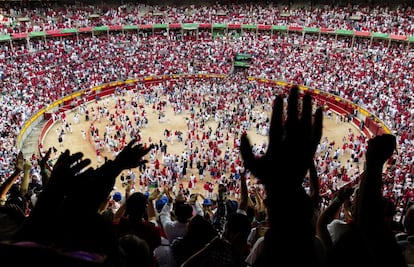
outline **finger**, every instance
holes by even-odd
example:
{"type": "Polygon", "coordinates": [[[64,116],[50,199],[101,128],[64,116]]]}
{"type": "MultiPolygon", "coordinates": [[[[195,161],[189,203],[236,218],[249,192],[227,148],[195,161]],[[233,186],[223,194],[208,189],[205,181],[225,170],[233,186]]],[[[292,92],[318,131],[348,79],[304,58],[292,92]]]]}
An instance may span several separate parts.
{"type": "Polygon", "coordinates": [[[39,159],[38,158],[38,163],[40,166],[45,165],[47,161],[50,157],[50,155],[52,150],[51,146],[46,152],[44,156],[39,159]]]}
{"type": "Polygon", "coordinates": [[[322,108],[319,107],[316,111],[315,113],[314,120],[312,128],[312,152],[315,153],[317,146],[320,142],[322,134],[323,122],[323,113],[322,108]]]}
{"type": "Polygon", "coordinates": [[[65,151],[61,153],[56,162],[54,165],[54,167],[56,167],[60,165],[60,164],[68,159],[70,155],[70,152],[67,148],[65,151]]]}
{"type": "Polygon", "coordinates": [[[52,150],[51,146],[46,153],[44,157],[44,158],[48,159],[46,158],[49,158],[52,151],[52,150]]]}
{"type": "Polygon", "coordinates": [[[297,86],[293,86],[290,91],[288,99],[287,115],[286,124],[286,136],[289,138],[295,138],[295,137],[299,131],[297,131],[298,123],[298,88],[297,86]]]}
{"type": "Polygon", "coordinates": [[[246,134],[243,134],[241,137],[240,147],[240,151],[244,164],[247,169],[250,169],[253,164],[254,158],[254,156],[251,149],[251,145],[249,140],[246,134]]]}
{"type": "Polygon", "coordinates": [[[142,160],[138,162],[138,166],[144,165],[144,164],[148,163],[148,160],[142,160]]]}
{"type": "Polygon", "coordinates": [[[318,180],[319,178],[317,174],[316,165],[315,167],[315,162],[312,158],[310,165],[309,163],[309,170],[310,178],[313,180],[318,180]]]}
{"type": "Polygon", "coordinates": [[[146,150],[145,148],[144,155],[144,156],[148,154],[151,150],[151,148],[147,148],[146,150]]]}
{"type": "Polygon", "coordinates": [[[140,156],[138,157],[142,157],[149,153],[152,148],[152,146],[146,147],[148,148],[143,149],[143,145],[142,144],[138,144],[134,149],[137,149],[136,153],[140,156]]]}
{"type": "Polygon", "coordinates": [[[63,153],[64,155],[59,163],[55,165],[54,171],[55,171],[59,172],[59,176],[68,176],[73,175],[78,172],[83,168],[85,163],[81,160],[83,156],[83,152],[78,152],[74,154],[70,155],[68,150],[63,153]],[[65,154],[68,153],[67,155],[65,154]]]}
{"type": "Polygon", "coordinates": [[[303,137],[307,140],[311,139],[312,119],[312,103],[310,93],[309,95],[308,93],[304,95],[302,103],[302,109],[300,123],[301,133],[303,137]]]}
{"type": "Polygon", "coordinates": [[[130,148],[134,146],[133,145],[137,142],[137,139],[136,138],[132,139],[127,145],[126,148],[130,148]]]}
{"type": "Polygon", "coordinates": [[[269,145],[268,149],[267,154],[270,155],[275,151],[276,151],[279,144],[282,139],[283,131],[283,98],[280,94],[276,98],[274,103],[273,110],[270,127],[269,132],[269,145]]]}
{"type": "Polygon", "coordinates": [[[91,160],[89,159],[85,159],[83,160],[82,160],[78,162],[74,165],[73,164],[72,169],[74,173],[78,173],[82,171],[85,168],[91,163],[91,160]]]}
{"type": "Polygon", "coordinates": [[[71,165],[74,164],[82,159],[83,155],[83,153],[81,152],[77,152],[73,154],[67,159],[71,161],[71,165]]]}

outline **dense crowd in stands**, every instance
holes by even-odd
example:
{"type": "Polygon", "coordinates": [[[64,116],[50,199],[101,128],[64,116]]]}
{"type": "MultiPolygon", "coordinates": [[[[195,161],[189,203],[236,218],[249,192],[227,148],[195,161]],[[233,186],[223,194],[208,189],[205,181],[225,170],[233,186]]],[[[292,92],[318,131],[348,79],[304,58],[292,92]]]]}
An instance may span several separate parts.
{"type": "MultiPolygon", "coordinates": [[[[413,89],[414,75],[411,70],[414,56],[407,44],[390,43],[386,40],[376,40],[370,44],[370,39],[343,37],[293,33],[285,34],[265,32],[245,31],[241,33],[234,31],[214,37],[211,31],[199,29],[198,33],[174,31],[156,33],[146,32],[115,32],[93,36],[89,34],[59,38],[35,39],[0,43],[0,83],[2,92],[1,121],[1,197],[15,200],[16,188],[6,183],[16,174],[15,163],[19,153],[15,145],[16,137],[25,121],[42,108],[60,98],[79,90],[114,81],[153,75],[192,73],[206,73],[229,74],[232,70],[232,59],[235,53],[240,52],[252,54],[254,59],[246,75],[286,81],[293,84],[301,84],[337,95],[363,107],[384,121],[397,137],[397,154],[393,156],[393,164],[387,167],[382,186],[382,194],[391,199],[399,218],[403,216],[407,205],[414,197],[413,184],[413,128],[414,114],[413,89]]],[[[28,23],[2,28],[6,32],[104,25],[162,23],[205,22],[207,16],[210,21],[225,23],[247,23],[293,25],[374,31],[410,35],[414,27],[411,23],[412,11],[408,8],[389,9],[385,8],[357,8],[353,7],[315,10],[283,10],[257,6],[231,5],[233,6],[192,7],[190,11],[177,7],[159,7],[125,6],[103,11],[92,7],[52,9],[25,11],[17,10],[11,11],[30,18],[37,26],[28,23]],[[99,19],[89,20],[90,13],[101,13],[99,19]],[[364,17],[359,21],[349,20],[350,15],[358,15],[364,17]],[[142,8],[154,10],[152,14],[141,15],[142,8]],[[281,16],[287,12],[291,13],[289,17],[281,16]],[[217,9],[228,15],[217,14],[217,9]],[[153,16],[161,12],[165,16],[153,16]]],[[[229,86],[251,87],[258,95],[279,92],[274,88],[238,78],[229,80],[229,86]]],[[[44,177],[48,173],[35,156],[30,159],[31,169],[18,164],[18,170],[44,177]]],[[[185,243],[198,238],[181,233],[183,240],[171,247],[184,254],[176,257],[181,263],[190,256],[184,253],[190,246],[185,243]]],[[[317,160],[317,175],[322,179],[321,190],[326,191],[328,164],[324,165],[324,157],[317,160]]],[[[120,215],[115,224],[125,227],[123,234],[131,231],[132,224],[120,215]]],[[[146,240],[150,251],[156,255],[156,248],[165,241],[161,238],[154,244],[146,240]]],[[[215,226],[220,234],[226,235],[221,219],[215,219],[215,226]]],[[[30,186],[33,190],[41,186],[40,178],[32,180],[30,186]]],[[[165,203],[174,203],[173,197],[167,188],[164,194],[169,199],[165,203]]],[[[141,211],[130,210],[126,206],[125,214],[132,212],[145,214],[141,211]]],[[[68,212],[79,202],[69,203],[68,212]]],[[[165,220],[157,223],[167,230],[165,220]]],[[[141,203],[140,195],[130,200],[141,203]]],[[[226,247],[217,241],[211,245],[226,247]]],[[[31,237],[30,233],[23,233],[24,238],[31,237]]],[[[340,196],[335,203],[346,200],[340,196]]],[[[124,238],[122,242],[135,242],[124,238]]],[[[161,193],[151,199],[161,198],[161,193]]],[[[65,245],[67,240],[58,240],[65,245]]],[[[167,214],[160,209],[159,214],[167,214]]],[[[144,86],[136,89],[149,89],[144,86]]],[[[195,214],[198,209],[193,207],[195,214]]]]}
{"type": "Polygon", "coordinates": [[[2,32],[9,33],[31,31],[45,31],[66,28],[87,27],[105,25],[130,25],[164,23],[170,24],[177,23],[226,23],[283,25],[364,31],[369,31],[401,35],[413,35],[414,27],[411,22],[413,12],[410,6],[398,6],[394,7],[384,6],[352,5],[337,7],[328,6],[300,7],[290,9],[288,6],[266,5],[261,3],[225,5],[219,3],[208,6],[153,6],[142,4],[135,4],[127,3],[121,6],[92,6],[88,5],[76,6],[55,7],[52,3],[45,3],[43,8],[27,9],[17,7],[6,9],[3,16],[9,17],[11,21],[7,21],[13,27],[3,27],[2,32]],[[20,22],[17,17],[29,18],[30,22],[20,22]],[[94,14],[99,16],[90,16],[94,14]]]}

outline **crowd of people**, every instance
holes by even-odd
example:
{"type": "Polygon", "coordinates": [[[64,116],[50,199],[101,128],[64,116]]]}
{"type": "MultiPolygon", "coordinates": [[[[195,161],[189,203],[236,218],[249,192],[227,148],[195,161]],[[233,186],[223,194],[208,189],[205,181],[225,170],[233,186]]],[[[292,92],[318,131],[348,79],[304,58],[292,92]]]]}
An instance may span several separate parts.
{"type": "Polygon", "coordinates": [[[20,7],[15,3],[4,3],[5,9],[3,13],[5,17],[4,23],[11,26],[0,29],[5,33],[16,33],[30,31],[45,31],[66,28],[86,27],[106,25],[122,25],[192,23],[231,23],[297,26],[377,32],[400,35],[413,35],[414,27],[411,22],[412,10],[410,6],[402,5],[392,7],[358,4],[343,6],[317,5],[311,7],[300,4],[294,7],[282,4],[266,4],[258,2],[254,4],[222,4],[218,3],[211,5],[171,6],[167,5],[149,5],[137,3],[126,3],[120,6],[103,5],[97,6],[84,4],[80,5],[56,6],[51,2],[44,2],[42,7],[27,9],[20,7]],[[29,21],[18,21],[19,17],[29,18],[29,21]]]}
{"type": "MultiPolygon", "coordinates": [[[[75,224],[70,232],[55,240],[42,224],[43,216],[55,224],[54,233],[61,233],[57,227],[67,225],[68,216],[88,199],[80,201],[74,194],[88,195],[75,184],[63,193],[58,176],[66,169],[45,168],[45,159],[34,155],[23,164],[15,142],[22,126],[32,115],[55,100],[77,91],[113,81],[155,75],[191,73],[232,74],[223,81],[213,80],[208,83],[194,80],[154,85],[138,84],[134,90],[121,92],[129,95],[130,100],[124,103],[123,97],[117,96],[118,108],[112,115],[104,106],[90,112],[91,122],[103,116],[118,128],[100,135],[92,127],[91,134],[99,149],[104,148],[121,167],[115,170],[119,175],[129,165],[117,159],[125,151],[138,150],[141,155],[148,154],[154,169],[157,152],[165,157],[156,173],[148,167],[137,179],[144,187],[155,181],[166,191],[154,196],[133,196],[134,205],[154,205],[153,213],[111,201],[112,222],[122,228],[122,245],[139,244],[131,235],[132,224],[126,218],[135,216],[161,218],[163,205],[155,199],[181,207],[182,197],[192,202],[192,214],[210,215],[218,235],[206,237],[211,242],[206,249],[186,263],[191,241],[190,230],[181,233],[183,240],[174,245],[167,232],[164,240],[161,233],[151,242],[142,236],[143,228],[136,229],[135,235],[145,240],[151,255],[157,255],[157,249],[164,243],[182,254],[173,259],[188,266],[212,253],[226,257],[232,266],[242,266],[239,261],[247,256],[247,252],[234,258],[224,253],[235,248],[226,245],[246,244],[232,240],[225,227],[226,223],[242,230],[230,217],[226,220],[222,213],[224,204],[226,212],[245,201],[243,189],[258,206],[260,194],[265,194],[269,229],[274,229],[265,240],[264,249],[256,264],[264,264],[270,257],[270,244],[284,240],[290,245],[295,236],[308,238],[303,246],[312,250],[309,226],[288,237],[280,229],[293,229],[292,225],[279,222],[274,207],[284,202],[274,184],[267,177],[274,175],[275,168],[291,169],[281,177],[293,176],[292,171],[302,183],[306,172],[293,168],[287,160],[298,161],[306,170],[311,169],[305,158],[294,159],[295,154],[285,159],[272,155],[272,139],[277,138],[272,127],[276,122],[262,115],[261,111],[270,110],[274,96],[288,93],[285,88],[275,85],[266,85],[246,80],[247,76],[283,80],[293,84],[301,84],[337,95],[363,107],[384,121],[397,138],[397,153],[388,163],[383,180],[378,183],[378,167],[383,165],[382,159],[374,163],[376,169],[369,174],[352,168],[350,163],[341,165],[336,159],[340,153],[347,153],[360,161],[378,137],[369,142],[362,136],[346,135],[342,144],[332,144],[326,139],[312,149],[302,144],[315,158],[315,176],[319,177],[316,194],[315,185],[308,176],[303,183],[307,193],[326,197],[316,202],[328,211],[339,179],[356,185],[364,175],[374,177],[377,187],[393,206],[391,219],[399,223],[414,195],[412,184],[413,172],[413,76],[412,72],[413,54],[407,45],[380,40],[371,43],[369,39],[357,38],[351,43],[351,38],[309,34],[232,31],[216,36],[209,30],[199,29],[197,35],[173,31],[157,33],[145,32],[114,32],[97,36],[85,35],[7,42],[0,43],[0,72],[2,91],[1,152],[1,198],[6,204],[4,211],[15,226],[27,221],[27,226],[18,232],[18,239],[91,250],[95,246],[112,260],[116,258],[108,240],[97,239],[98,229],[89,235],[87,244],[82,246],[76,236],[70,243],[70,235],[88,225],[75,224]],[[163,93],[176,112],[190,112],[193,107],[203,107],[205,111],[192,110],[194,116],[188,120],[188,131],[180,136],[191,152],[185,155],[169,155],[156,140],[142,148],[129,143],[125,136],[139,139],[139,132],[122,115],[126,106],[134,110],[134,120],[139,127],[145,127],[145,110],[138,104],[141,97],[162,115],[164,102],[156,97],[163,93]],[[214,197],[216,210],[211,210],[211,203],[202,209],[195,207],[204,201],[193,201],[191,192],[178,192],[175,200],[174,179],[184,175],[184,163],[203,167],[202,161],[209,162],[208,170],[239,202],[225,205],[222,191],[212,194],[206,187],[207,205],[214,197]],[[263,171],[256,170],[241,133],[257,125],[257,132],[270,136],[269,144],[254,144],[252,154],[263,159],[263,171]],[[243,75],[233,74],[232,59],[237,52],[253,54],[253,61],[243,75]],[[58,203],[46,203],[40,199],[56,198],[60,194],[73,194],[66,200],[60,200],[64,209],[55,220],[46,208],[57,212],[58,203]],[[232,136],[224,136],[221,131],[200,127],[209,120],[215,120],[222,128],[233,129],[232,136]],[[259,191],[253,185],[244,190],[243,178],[251,173],[263,183],[259,191]],[[223,112],[232,101],[239,101],[243,108],[223,112]],[[222,146],[230,148],[224,154],[217,153],[222,146]],[[222,169],[231,171],[231,178],[223,175],[222,169]],[[287,163],[272,167],[269,161],[287,163]],[[20,192],[33,194],[29,197],[20,193],[18,187],[25,189],[20,192]],[[36,233],[35,227],[44,230],[36,233]]],[[[6,32],[102,25],[187,22],[204,22],[207,13],[215,23],[262,23],[282,25],[294,25],[375,31],[411,35],[410,8],[360,8],[353,13],[354,7],[310,10],[304,9],[292,10],[240,5],[207,7],[191,7],[191,12],[184,8],[172,7],[152,7],[152,12],[142,16],[140,12],[148,7],[126,5],[104,11],[97,21],[86,16],[101,9],[89,7],[69,7],[58,9],[8,10],[30,18],[34,22],[2,28],[6,32]],[[361,21],[348,20],[351,15],[363,16],[361,21]],[[161,12],[165,16],[153,16],[154,12],[161,12]],[[213,10],[220,10],[227,15],[219,15],[213,10]]],[[[85,217],[107,200],[114,173],[106,174],[109,179],[100,193],[85,209],[85,217]]],[[[303,213],[295,214],[283,207],[278,213],[291,216],[295,221],[311,222],[305,213],[310,210],[304,195],[297,195],[303,202],[303,213]]],[[[368,231],[365,224],[368,219],[362,211],[353,213],[357,226],[346,238],[355,238],[361,232],[368,231]]],[[[352,241],[347,239],[336,247],[319,228],[319,237],[326,247],[333,248],[327,255],[339,255],[341,247],[352,241]]],[[[82,156],[67,152],[52,165],[72,169],[79,168],[67,164],[70,158],[82,156]]],[[[392,250],[392,242],[384,237],[379,243],[392,250]]],[[[165,222],[156,220],[152,223],[163,227],[151,232],[168,229],[165,222]]],[[[306,254],[316,263],[324,256],[320,254],[306,254]]],[[[383,230],[380,225],[369,233],[367,239],[383,230]]],[[[187,214],[184,225],[198,219],[187,214]]],[[[167,143],[176,134],[166,131],[167,143]]],[[[346,200],[340,195],[333,203],[340,204],[346,200]]],[[[102,160],[102,170],[113,161],[102,160]]],[[[244,227],[240,235],[247,240],[247,231],[244,227]]],[[[298,185],[287,182],[283,187],[292,188],[298,185]]],[[[151,257],[150,264],[163,261],[151,257]]],[[[288,146],[300,150],[288,139],[288,146]]],[[[143,167],[142,161],[129,164],[143,167]]],[[[397,267],[399,259],[396,255],[393,259],[397,267]]],[[[86,167],[87,160],[77,166],[86,167]]],[[[379,247],[373,254],[381,255],[379,247]]],[[[255,220],[265,220],[256,214],[255,220]]],[[[373,210],[378,216],[383,211],[373,210]]],[[[282,258],[292,254],[286,251],[282,258]]],[[[296,117],[290,110],[289,117],[296,117]]],[[[360,205],[367,204],[357,199],[360,205]]]]}
{"type": "MultiPolygon", "coordinates": [[[[251,131],[264,138],[253,143],[253,149],[256,155],[262,155],[267,148],[266,138],[269,132],[271,104],[274,98],[267,98],[262,95],[272,94],[274,89],[263,86],[253,86],[245,81],[244,72],[231,75],[225,79],[207,81],[190,79],[180,80],[169,80],[151,84],[140,90],[118,90],[110,97],[106,97],[89,105],[82,105],[64,116],[53,116],[56,134],[49,135],[52,140],[66,133],[79,138],[79,132],[71,133],[69,124],[78,125],[81,121],[87,124],[83,127],[89,132],[90,139],[84,141],[91,143],[97,156],[96,161],[100,165],[105,157],[112,159],[124,147],[131,138],[135,138],[145,146],[154,145],[154,149],[149,152],[150,161],[145,169],[125,172],[120,179],[124,187],[128,182],[133,181],[133,189],[145,192],[153,184],[174,187],[173,191],[183,193],[188,196],[193,192],[204,192],[205,197],[212,197],[214,188],[219,184],[225,184],[231,197],[237,199],[240,192],[238,181],[242,162],[238,150],[242,133],[251,131]],[[177,123],[169,123],[171,116],[181,118],[183,131],[173,130],[177,123]],[[149,125],[159,127],[163,135],[157,135],[147,129],[149,125]],[[177,150],[177,143],[182,149],[177,150]],[[87,113],[90,121],[85,119],[87,113]]],[[[354,127],[338,115],[334,116],[325,111],[328,119],[335,125],[349,128],[337,142],[325,136],[318,147],[315,158],[317,162],[316,170],[321,177],[320,191],[328,200],[331,192],[346,183],[354,181],[359,175],[363,167],[363,156],[366,149],[366,137],[350,128],[354,127]]],[[[248,190],[252,192],[257,184],[248,179],[248,190]]],[[[286,88],[281,86],[275,92],[286,93],[286,88]]],[[[57,150],[64,150],[64,145],[57,150]]]]}
{"type": "MultiPolygon", "coordinates": [[[[358,186],[343,187],[325,209],[320,209],[319,178],[315,170],[314,157],[321,139],[323,112],[321,106],[314,112],[311,95],[307,94],[299,101],[299,89],[294,85],[289,92],[286,116],[284,110],[285,94],[278,94],[275,99],[269,133],[269,145],[263,155],[257,156],[247,134],[240,136],[239,151],[243,161],[239,179],[241,191],[239,201],[234,202],[226,196],[226,186],[220,185],[213,203],[203,202],[202,208],[196,193],[188,197],[180,193],[175,195],[169,186],[164,186],[162,191],[157,189],[148,194],[125,190],[125,200],[114,213],[109,206],[108,198],[117,177],[123,170],[144,166],[148,162],[144,158],[154,147],[146,147],[133,138],[112,160],[107,160],[97,168],[89,167],[91,161],[80,152],[72,153],[68,150],[60,154],[52,169],[48,169],[48,160],[52,152],[50,148],[38,162],[42,171],[43,189],[27,217],[21,212],[28,206],[18,200],[25,197],[12,190],[14,177],[10,177],[1,187],[2,192],[9,186],[12,193],[2,207],[2,224],[13,230],[8,239],[0,243],[2,259],[16,264],[41,263],[47,262],[67,266],[131,266],[136,265],[153,266],[272,266],[287,263],[315,266],[347,266],[351,264],[359,266],[405,266],[412,260],[409,245],[404,248],[397,243],[397,231],[405,235],[405,230],[391,225],[389,207],[390,201],[382,195],[382,174],[384,165],[395,151],[397,143],[395,136],[387,134],[374,137],[368,141],[365,157],[366,168],[359,177],[358,186]],[[336,210],[348,200],[356,209],[345,211],[351,219],[347,221],[347,229],[331,229],[327,227],[336,216],[328,211],[336,210]],[[250,173],[263,184],[264,193],[249,193],[246,181],[246,173],[250,173]],[[283,201],[293,197],[296,203],[294,208],[283,201]],[[309,194],[303,186],[304,180],[308,180],[311,188],[309,194]],[[344,193],[345,188],[355,189],[356,193],[344,193]],[[299,245],[303,257],[295,257],[299,245]],[[275,243],[284,243],[275,250],[275,243]]],[[[24,170],[24,181],[28,181],[29,167],[25,166],[21,152],[15,163],[15,177],[24,170]]],[[[410,242],[408,232],[406,239],[410,242]]]]}

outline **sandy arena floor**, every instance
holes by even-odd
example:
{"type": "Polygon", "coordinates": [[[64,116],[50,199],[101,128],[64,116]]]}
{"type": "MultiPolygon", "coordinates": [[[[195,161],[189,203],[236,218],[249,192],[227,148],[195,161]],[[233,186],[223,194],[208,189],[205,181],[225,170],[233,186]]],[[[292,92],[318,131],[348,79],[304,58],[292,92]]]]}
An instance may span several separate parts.
{"type": "MultiPolygon", "coordinates": [[[[75,124],[73,119],[74,115],[78,110],[67,111],[67,121],[72,124],[73,132],[66,134],[62,146],[58,141],[57,133],[61,128],[61,122],[57,122],[53,125],[45,136],[43,144],[44,149],[54,146],[59,151],[53,156],[57,157],[64,149],[69,149],[72,153],[80,151],[84,153],[84,157],[90,158],[92,162],[91,166],[95,167],[99,166],[94,146],[89,138],[83,139],[81,132],[82,129],[88,134],[91,121],[85,121],[85,116],[81,114],[79,123],[75,124]]],[[[184,112],[180,115],[175,115],[171,107],[167,107],[165,121],[161,124],[158,119],[158,113],[153,113],[150,106],[146,106],[146,110],[149,123],[148,127],[142,129],[143,142],[147,142],[150,136],[155,143],[162,139],[165,143],[164,134],[164,130],[168,129],[172,131],[179,130],[185,133],[187,128],[185,118],[189,116],[188,112],[184,112]]],[[[348,134],[349,128],[356,134],[360,133],[351,123],[336,123],[335,114],[332,119],[324,118],[323,133],[323,137],[327,137],[330,142],[334,141],[338,146],[342,146],[342,138],[348,134]]],[[[254,128],[247,133],[252,143],[261,144],[268,141],[268,137],[257,134],[254,128]]],[[[175,154],[180,154],[186,149],[184,143],[175,142],[172,144],[168,142],[168,153],[175,154]]],[[[104,117],[101,122],[94,122],[95,127],[98,127],[102,134],[105,130],[105,125],[109,122],[104,117]]],[[[113,114],[115,99],[111,96],[105,101],[109,103],[109,109],[113,114]]],[[[97,105],[102,105],[102,99],[97,103],[93,102],[88,104],[88,110],[92,107],[96,110],[97,105]]],[[[117,191],[122,191],[121,181],[118,176],[116,184],[117,191]]],[[[202,193],[202,184],[198,183],[197,188],[191,191],[202,193]]],[[[188,171],[187,178],[191,172],[195,173],[198,180],[198,173],[196,167],[188,171]]],[[[343,165],[350,156],[346,154],[340,159],[343,165]]],[[[214,130],[216,127],[216,123],[210,120],[206,126],[211,126],[214,130]]],[[[101,153],[110,159],[113,157],[105,152],[101,153]]],[[[137,186],[136,190],[144,191],[145,189],[137,186]]],[[[138,178],[139,176],[139,170],[135,169],[138,178]]],[[[128,110],[127,113],[132,114],[132,110],[128,110]]],[[[208,171],[206,177],[209,178],[208,171]]],[[[182,182],[186,186],[187,182],[182,182]]],[[[131,114],[130,118],[134,118],[131,114]]]]}

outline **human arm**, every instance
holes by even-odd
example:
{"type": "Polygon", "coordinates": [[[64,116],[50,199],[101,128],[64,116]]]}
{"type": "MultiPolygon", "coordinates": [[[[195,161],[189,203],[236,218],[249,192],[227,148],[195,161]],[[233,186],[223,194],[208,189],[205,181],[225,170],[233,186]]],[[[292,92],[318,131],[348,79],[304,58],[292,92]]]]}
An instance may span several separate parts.
{"type": "Polygon", "coordinates": [[[172,208],[171,206],[172,204],[168,202],[168,203],[165,204],[161,210],[160,215],[159,213],[159,218],[163,228],[165,229],[167,227],[166,225],[172,222],[171,216],[172,208]]]}
{"type": "Polygon", "coordinates": [[[129,197],[131,194],[131,183],[129,182],[126,187],[125,190],[125,195],[124,200],[120,206],[116,211],[114,215],[113,221],[115,224],[119,223],[120,219],[125,215],[126,206],[126,202],[129,197]]]}
{"type": "Polygon", "coordinates": [[[295,266],[312,264],[316,259],[312,252],[314,241],[314,230],[312,224],[312,218],[314,214],[314,205],[302,186],[303,180],[310,166],[322,134],[322,109],[318,108],[313,118],[312,115],[312,102],[311,95],[304,94],[302,104],[301,114],[299,118],[298,99],[298,88],[294,85],[290,90],[288,100],[286,121],[284,118],[284,107],[282,94],[277,96],[274,103],[269,134],[269,146],[264,156],[257,158],[253,154],[249,140],[246,135],[242,135],[240,148],[245,167],[264,185],[266,192],[266,198],[265,202],[268,214],[269,229],[265,236],[265,248],[263,254],[260,258],[260,263],[266,266],[273,262],[284,262],[288,261],[295,266]],[[299,249],[304,253],[303,257],[293,257],[293,263],[291,256],[293,251],[299,249]],[[285,244],[282,248],[275,252],[271,248],[276,242],[285,244]],[[294,199],[294,208],[285,202],[294,199]]]}
{"type": "Polygon", "coordinates": [[[24,162],[23,153],[19,152],[16,159],[15,166],[15,170],[0,186],[0,205],[4,205],[6,201],[6,198],[7,194],[12,186],[19,177],[24,168],[24,162]]]}
{"type": "Polygon", "coordinates": [[[254,208],[256,217],[259,218],[261,217],[261,214],[266,212],[266,208],[264,202],[264,198],[260,189],[257,185],[254,189],[255,201],[254,208]]]}
{"type": "Polygon", "coordinates": [[[49,180],[51,173],[51,169],[48,163],[52,150],[52,148],[49,148],[45,154],[46,155],[41,156],[41,157],[38,161],[38,165],[39,165],[41,172],[41,174],[42,184],[44,188],[47,184],[49,180]]]}
{"type": "Polygon", "coordinates": [[[328,224],[338,216],[344,203],[348,200],[353,193],[354,192],[354,188],[350,186],[341,187],[329,205],[322,211],[317,220],[316,231],[317,236],[322,240],[328,250],[333,247],[333,242],[330,234],[328,230],[328,224]]]}
{"type": "Polygon", "coordinates": [[[321,198],[319,191],[319,179],[314,161],[312,159],[312,163],[310,164],[309,171],[310,194],[310,196],[314,205],[315,210],[319,210],[321,198]]]}
{"type": "Polygon", "coordinates": [[[382,188],[382,177],[383,165],[392,155],[396,148],[396,140],[395,136],[388,134],[374,137],[368,141],[368,145],[366,153],[366,169],[363,176],[360,179],[359,189],[356,200],[357,202],[357,209],[354,218],[356,224],[368,231],[373,230],[373,227],[383,228],[384,218],[384,209],[380,203],[383,203],[382,188]]]}
{"type": "Polygon", "coordinates": [[[30,178],[30,171],[32,166],[29,160],[24,160],[23,167],[23,176],[20,189],[22,195],[25,196],[28,191],[29,182],[30,178]]]}
{"type": "Polygon", "coordinates": [[[363,175],[360,177],[359,188],[355,195],[355,211],[353,215],[354,228],[358,230],[360,240],[364,240],[359,244],[359,251],[362,251],[361,255],[365,257],[364,261],[371,266],[407,266],[403,255],[399,246],[396,241],[394,232],[391,230],[386,212],[387,204],[388,200],[383,197],[383,184],[382,179],[383,167],[385,163],[391,156],[396,148],[396,137],[390,134],[383,134],[385,135],[375,136],[369,140],[367,150],[365,155],[366,159],[366,168],[363,175]]]}
{"type": "Polygon", "coordinates": [[[222,234],[225,229],[225,226],[228,209],[227,208],[227,202],[226,189],[225,185],[221,184],[219,184],[218,188],[218,192],[216,202],[216,209],[214,213],[213,221],[213,225],[218,232],[222,234]]]}
{"type": "Polygon", "coordinates": [[[188,203],[192,206],[194,214],[197,215],[204,216],[204,212],[201,206],[201,205],[198,200],[198,196],[200,196],[203,200],[204,198],[201,194],[197,193],[195,193],[191,195],[189,200],[188,203]]]}
{"type": "Polygon", "coordinates": [[[154,200],[158,199],[160,195],[160,191],[157,187],[148,197],[147,202],[148,203],[147,208],[147,213],[148,221],[150,221],[156,224],[156,218],[157,214],[154,205],[154,200]]]}
{"type": "Polygon", "coordinates": [[[249,196],[248,194],[248,190],[246,182],[246,174],[245,170],[241,173],[240,178],[240,200],[238,209],[244,211],[245,213],[247,212],[249,196]]]}
{"type": "Polygon", "coordinates": [[[159,214],[159,219],[163,229],[165,230],[167,228],[167,224],[171,223],[172,221],[171,216],[173,199],[171,195],[171,192],[169,188],[165,187],[163,193],[167,196],[168,200],[168,201],[162,208],[159,214]]]}
{"type": "Polygon", "coordinates": [[[90,159],[82,159],[83,154],[79,152],[71,155],[69,150],[62,153],[56,162],[49,180],[38,197],[36,204],[27,220],[17,234],[15,238],[18,240],[28,240],[45,244],[50,243],[59,228],[57,224],[60,214],[62,210],[65,197],[65,188],[68,182],[79,172],[90,163],[90,159]]]}

